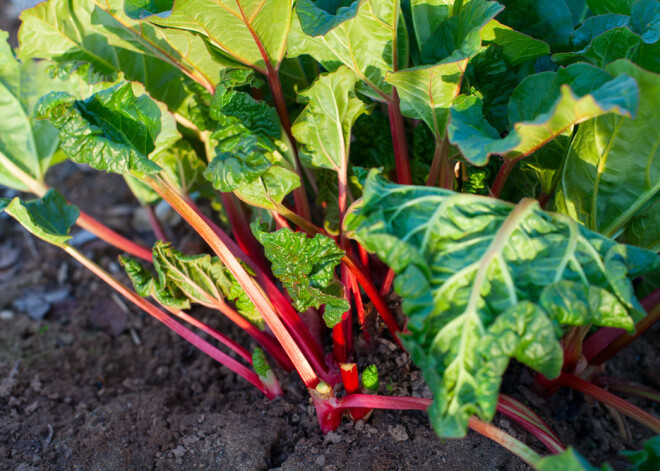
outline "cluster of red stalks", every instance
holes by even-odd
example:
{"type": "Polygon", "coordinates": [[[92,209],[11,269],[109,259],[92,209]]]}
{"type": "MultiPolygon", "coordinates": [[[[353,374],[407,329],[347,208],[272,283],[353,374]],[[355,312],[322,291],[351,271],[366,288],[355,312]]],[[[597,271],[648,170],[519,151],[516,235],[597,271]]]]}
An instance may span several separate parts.
{"type": "MultiPolygon", "coordinates": [[[[356,420],[366,417],[374,409],[426,410],[431,401],[423,398],[365,394],[360,385],[355,358],[352,311],[345,312],[341,323],[332,329],[333,354],[325,356],[318,313],[302,316],[293,308],[287,295],[276,285],[260,247],[252,235],[240,203],[231,193],[221,195],[231,226],[233,239],[199,210],[187,195],[181,195],[161,177],[155,176],[148,181],[154,190],[201,236],[234,276],[263,317],[268,329],[262,332],[239,315],[231,306],[216,300],[209,305],[225,315],[255,340],[285,371],[296,370],[313,398],[321,429],[325,432],[336,429],[345,414],[356,420]],[[256,276],[249,275],[242,263],[246,264],[256,276]],[[338,398],[341,384],[346,393],[338,398]]],[[[563,386],[577,390],[642,423],[660,434],[660,420],[611,393],[607,389],[659,400],[660,393],[624,381],[597,376],[601,365],[649,328],[660,316],[660,292],[656,292],[642,301],[649,314],[638,324],[634,336],[620,330],[604,328],[584,340],[589,328],[580,327],[572,329],[564,339],[565,363],[562,375],[554,382],[539,378],[536,384],[550,395],[563,386]]],[[[280,395],[282,391],[274,375],[263,378],[252,369],[252,355],[241,345],[183,312],[174,310],[164,311],[118,281],[75,249],[69,248],[68,252],[138,307],[157,319],[195,346],[258,388],[270,399],[280,395]],[[184,326],[177,318],[202,331],[236,354],[239,360],[225,353],[184,326]]],[[[364,249],[340,234],[335,240],[346,253],[341,265],[341,276],[346,298],[352,304],[360,327],[365,323],[365,305],[361,296],[363,290],[398,344],[401,329],[383,297],[390,292],[394,275],[389,270],[379,290],[370,277],[370,258],[364,249]]],[[[551,453],[560,453],[565,447],[555,434],[531,409],[502,393],[496,411],[516,422],[543,443],[551,453]]],[[[397,166],[397,180],[403,184],[411,184],[404,125],[397,96],[394,90],[392,95],[383,97],[388,106],[397,166]]],[[[304,185],[294,192],[295,209],[285,208],[273,217],[279,227],[289,227],[289,222],[311,235],[325,232],[311,222],[311,213],[304,185]]],[[[119,249],[147,261],[153,260],[151,252],[117,234],[82,212],[78,224],[119,249]]],[[[528,447],[496,427],[472,417],[469,427],[501,444],[533,466],[539,457],[528,447]]],[[[427,184],[453,187],[453,172],[448,159],[447,139],[438,141],[432,167],[427,184]]],[[[295,149],[277,72],[271,67],[266,72],[280,119],[295,149]]],[[[339,174],[340,216],[345,213],[348,199],[345,170],[339,174]]],[[[154,215],[149,214],[157,238],[165,237],[154,215]]],[[[498,176],[496,191],[501,188],[506,175],[498,176]]],[[[46,189],[36,184],[34,193],[43,194],[46,189]]],[[[187,128],[191,124],[180,118],[180,124],[187,128]]],[[[361,332],[369,343],[366,331],[361,332]]]]}

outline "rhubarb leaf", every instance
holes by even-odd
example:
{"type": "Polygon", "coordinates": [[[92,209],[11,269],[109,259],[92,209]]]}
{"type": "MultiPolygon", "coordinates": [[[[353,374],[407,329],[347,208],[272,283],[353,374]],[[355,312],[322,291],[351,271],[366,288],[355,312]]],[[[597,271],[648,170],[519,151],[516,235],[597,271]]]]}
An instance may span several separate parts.
{"type": "Polygon", "coordinates": [[[386,81],[396,87],[401,101],[400,105],[402,114],[410,118],[423,120],[433,133],[437,140],[442,140],[444,137],[451,104],[459,93],[463,74],[467,60],[461,60],[456,62],[447,62],[432,66],[425,66],[407,69],[393,73],[389,73],[386,77],[386,81]]]}
{"type": "Polygon", "coordinates": [[[623,59],[607,66],[607,71],[617,76],[631,76],[636,80],[640,91],[640,103],[635,119],[609,114],[581,124],[570,147],[556,196],[557,209],[584,224],[588,228],[610,237],[620,236],[624,242],[660,251],[660,151],[657,124],[660,119],[660,110],[656,104],[660,94],[660,76],[643,70],[623,59]]]}
{"type": "MultiPolygon", "coordinates": [[[[169,108],[177,111],[185,103],[188,96],[188,80],[183,72],[174,65],[152,55],[146,55],[135,48],[118,47],[112,44],[122,39],[113,34],[121,25],[114,25],[112,29],[105,28],[103,23],[112,22],[105,11],[92,0],[49,0],[23,12],[21,16],[22,23],[19,33],[19,56],[20,60],[35,59],[49,59],[61,64],[82,62],[91,64],[96,72],[114,79],[121,73],[128,80],[140,82],[155,99],[168,104],[169,108]]],[[[103,8],[107,8],[107,2],[99,2],[103,8]]],[[[125,30],[125,34],[129,36],[129,31],[125,30]]]]}
{"type": "Polygon", "coordinates": [[[17,61],[7,41],[8,34],[0,30],[0,114],[2,118],[0,122],[0,184],[22,191],[39,191],[34,187],[42,185],[48,168],[60,161],[56,152],[58,147],[57,130],[47,122],[33,120],[31,116],[37,99],[50,90],[69,90],[75,84],[50,77],[47,71],[48,63],[28,60],[22,63],[17,61]],[[18,167],[17,171],[11,167],[18,167]]]}
{"type": "Polygon", "coordinates": [[[567,47],[569,43],[569,36],[573,29],[573,21],[571,12],[564,0],[502,0],[505,10],[499,15],[498,20],[502,23],[518,31],[548,43],[553,50],[560,50],[567,47]]]}
{"type": "Polygon", "coordinates": [[[163,27],[187,31],[190,36],[199,35],[232,60],[239,62],[265,74],[271,66],[277,69],[286,51],[286,41],[291,21],[293,5],[293,0],[207,0],[169,1],[154,3],[147,0],[132,0],[126,3],[126,13],[133,18],[147,19],[150,23],[163,27]]]}
{"type": "Polygon", "coordinates": [[[494,415],[500,381],[511,356],[550,378],[559,375],[562,362],[559,325],[591,325],[618,326],[631,331],[644,314],[632,291],[631,277],[660,269],[660,257],[653,252],[616,243],[586,229],[570,218],[542,211],[535,200],[527,199],[515,206],[497,199],[458,193],[436,188],[395,185],[379,177],[372,171],[366,182],[362,203],[354,205],[345,220],[346,234],[357,240],[395,270],[395,290],[403,299],[402,309],[408,318],[409,334],[401,337],[436,398],[429,412],[436,431],[443,437],[464,436],[469,417],[476,414],[489,421],[494,415]]]}
{"type": "Polygon", "coordinates": [[[263,319],[233,276],[217,257],[212,257],[208,255],[186,255],[172,248],[170,243],[159,241],[153,247],[154,266],[158,275],[153,281],[153,286],[149,286],[148,277],[143,270],[136,269],[133,264],[124,264],[138,292],[143,296],[149,291],[149,295],[154,294],[156,299],[160,301],[164,299],[166,305],[188,307],[190,303],[197,303],[215,309],[227,299],[234,302],[239,313],[256,326],[263,328],[264,324],[263,319]]]}
{"type": "Polygon", "coordinates": [[[136,292],[141,296],[146,297],[150,296],[165,308],[179,310],[190,309],[190,301],[178,290],[172,290],[169,286],[161,287],[158,282],[158,279],[138,261],[131,258],[120,256],[119,259],[131,281],[136,292]]]}
{"type": "Polygon", "coordinates": [[[89,165],[96,169],[123,174],[132,174],[138,177],[159,172],[161,168],[149,159],[149,155],[158,153],[168,148],[180,138],[174,119],[161,104],[161,107],[147,95],[136,96],[130,83],[123,83],[97,93],[85,100],[78,100],[63,91],[50,93],[41,99],[35,109],[35,116],[39,119],[47,119],[58,129],[62,149],[72,161],[89,165]]]}
{"type": "Polygon", "coordinates": [[[631,10],[631,6],[635,0],[587,0],[587,4],[594,15],[600,15],[609,13],[626,15],[630,15],[631,10]]]}
{"type": "Polygon", "coordinates": [[[342,6],[330,13],[311,0],[297,0],[289,41],[288,54],[293,57],[305,54],[312,55],[326,70],[335,71],[341,63],[350,69],[382,99],[391,94],[391,86],[384,81],[385,74],[394,69],[393,64],[394,57],[398,57],[400,66],[405,66],[408,44],[406,31],[401,16],[400,0],[379,1],[363,0],[356,1],[348,6],[342,6]],[[397,44],[397,55],[393,50],[393,44],[397,44]]]}
{"type": "Polygon", "coordinates": [[[239,71],[231,76],[231,80],[218,86],[211,105],[211,115],[218,122],[216,131],[211,135],[210,147],[216,151],[204,175],[218,191],[233,192],[242,200],[251,205],[268,209],[277,209],[286,195],[299,186],[300,182],[292,164],[291,150],[284,142],[285,138],[275,110],[264,102],[255,100],[248,93],[233,89],[233,86],[241,85],[252,79],[239,71]]]}
{"type": "Polygon", "coordinates": [[[210,89],[218,84],[226,65],[217,60],[218,52],[214,52],[202,37],[183,30],[172,28],[160,28],[146,21],[139,21],[151,15],[139,9],[143,6],[155,7],[150,14],[157,14],[156,7],[162,6],[165,11],[171,9],[172,1],[160,2],[147,1],[93,0],[96,7],[92,15],[92,23],[101,25],[113,34],[108,36],[108,41],[111,46],[135,51],[155,58],[176,67],[197,82],[210,89]]]}
{"type": "Polygon", "coordinates": [[[481,45],[481,31],[497,14],[503,10],[503,6],[497,2],[482,0],[473,0],[466,4],[462,5],[458,14],[449,18],[438,25],[426,42],[420,45],[421,60],[425,64],[435,64],[439,62],[456,62],[472,57],[478,53],[481,45]]]}
{"type": "Polygon", "coordinates": [[[571,446],[561,453],[543,457],[535,464],[535,468],[539,471],[613,471],[613,468],[609,464],[605,463],[602,467],[598,468],[592,465],[571,446]]]}
{"type": "Polygon", "coordinates": [[[300,100],[308,103],[296,120],[292,127],[293,135],[300,144],[300,158],[303,165],[313,168],[326,168],[346,175],[351,138],[351,128],[359,116],[367,112],[367,107],[355,94],[355,85],[358,79],[356,75],[349,69],[343,66],[333,72],[320,75],[310,88],[298,94],[300,100]]]}
{"type": "Polygon", "coordinates": [[[625,456],[632,464],[631,471],[651,471],[660,467],[660,436],[655,436],[646,441],[642,450],[634,451],[622,451],[621,454],[625,456]]]}
{"type": "Polygon", "coordinates": [[[343,297],[343,287],[335,276],[335,269],[345,254],[331,238],[318,234],[312,238],[301,232],[294,232],[286,228],[270,233],[256,222],[251,224],[253,234],[264,247],[266,256],[272,264],[272,271],[276,278],[282,282],[293,301],[293,306],[301,313],[311,307],[318,308],[325,304],[323,319],[328,327],[333,327],[339,323],[343,314],[350,309],[350,305],[343,297]]]}
{"type": "Polygon", "coordinates": [[[69,204],[63,196],[54,189],[50,189],[42,198],[23,202],[17,197],[12,200],[5,198],[0,198],[0,211],[5,211],[20,223],[24,228],[37,237],[49,243],[64,248],[71,237],[68,233],[79,217],[79,208],[69,204]]]}
{"type": "Polygon", "coordinates": [[[544,42],[515,30],[495,20],[491,20],[481,31],[481,38],[483,42],[499,46],[505,59],[513,66],[519,65],[527,61],[532,60],[550,53],[549,46],[544,42]]]}
{"type": "Polygon", "coordinates": [[[621,74],[613,78],[597,68],[586,64],[575,64],[555,72],[546,72],[529,76],[513,92],[509,106],[509,119],[512,131],[504,138],[499,138],[495,129],[490,126],[483,116],[480,99],[472,96],[456,100],[451,110],[451,121],[447,131],[450,141],[459,147],[465,158],[475,165],[486,165],[489,154],[501,154],[508,160],[518,159],[530,154],[575,124],[608,113],[630,116],[634,116],[637,106],[639,93],[636,81],[628,75],[621,74]]]}

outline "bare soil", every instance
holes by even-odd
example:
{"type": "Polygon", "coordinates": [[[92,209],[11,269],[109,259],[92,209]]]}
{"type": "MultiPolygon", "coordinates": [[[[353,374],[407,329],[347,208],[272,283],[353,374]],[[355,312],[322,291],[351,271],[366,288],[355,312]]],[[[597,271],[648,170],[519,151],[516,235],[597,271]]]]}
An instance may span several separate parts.
{"type": "MultiPolygon", "coordinates": [[[[34,239],[4,214],[0,221],[0,470],[148,470],[201,469],[246,470],[517,470],[528,469],[523,462],[492,442],[472,432],[463,440],[440,441],[432,430],[425,413],[376,411],[367,422],[344,422],[339,429],[324,436],[318,428],[310,398],[296,375],[278,372],[286,397],[269,402],[255,389],[138,310],[123,303],[108,287],[56,248],[34,239]]],[[[626,461],[616,455],[622,449],[638,448],[651,432],[572,391],[562,391],[548,400],[532,393],[532,378],[524,368],[514,365],[503,385],[504,391],[532,406],[561,437],[596,464],[608,460],[618,469],[625,469],[626,461]]],[[[52,181],[69,199],[117,230],[149,245],[153,236],[133,230],[131,216],[136,206],[120,177],[86,171],[70,163],[56,168],[52,181]]],[[[429,396],[428,390],[407,356],[384,336],[360,352],[363,364],[376,363],[381,373],[381,394],[429,396]]],[[[657,328],[608,365],[608,373],[660,388],[657,328]]],[[[85,253],[127,283],[117,262],[117,252],[96,239],[81,246],[85,253]]],[[[213,311],[196,311],[200,318],[249,346],[249,340],[213,311]]],[[[181,226],[169,231],[180,249],[194,253],[204,247],[181,226]]],[[[495,423],[540,452],[546,453],[536,440],[507,419],[497,417],[495,423]]],[[[658,414],[657,406],[650,402],[632,401],[658,414]]]]}

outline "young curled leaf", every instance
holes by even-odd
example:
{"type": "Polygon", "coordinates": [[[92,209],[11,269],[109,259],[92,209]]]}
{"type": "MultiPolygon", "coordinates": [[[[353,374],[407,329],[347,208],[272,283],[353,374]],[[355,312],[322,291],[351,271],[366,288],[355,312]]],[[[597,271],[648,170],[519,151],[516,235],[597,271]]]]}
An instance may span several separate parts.
{"type": "Polygon", "coordinates": [[[264,321],[236,280],[218,258],[207,255],[186,255],[172,248],[170,243],[158,241],[153,248],[154,264],[157,274],[153,275],[134,260],[123,258],[122,262],[137,292],[142,296],[152,296],[163,305],[180,309],[188,309],[191,303],[196,303],[213,308],[227,299],[235,303],[238,311],[241,315],[257,326],[263,328],[264,321]]]}
{"type": "Polygon", "coordinates": [[[420,367],[435,397],[430,413],[435,430],[443,437],[464,436],[469,417],[476,414],[489,421],[494,415],[501,378],[510,358],[515,358],[550,378],[558,376],[562,365],[561,332],[557,327],[590,324],[634,330],[634,322],[643,316],[632,289],[631,277],[660,269],[660,257],[653,252],[620,244],[590,231],[566,216],[543,212],[535,200],[527,199],[515,206],[497,199],[458,193],[436,188],[395,185],[380,178],[372,171],[366,182],[363,200],[349,211],[345,224],[346,233],[378,256],[396,272],[395,289],[403,299],[402,309],[408,318],[409,335],[401,336],[414,362],[420,367]]]}
{"type": "Polygon", "coordinates": [[[269,234],[256,222],[251,225],[253,234],[264,247],[266,257],[271,261],[273,274],[281,281],[292,299],[294,307],[301,313],[311,307],[318,308],[325,304],[325,309],[323,317],[328,327],[333,327],[339,323],[343,314],[350,309],[350,305],[343,297],[343,288],[333,272],[345,253],[328,237],[318,234],[310,239],[304,232],[294,232],[286,228],[269,234]]]}

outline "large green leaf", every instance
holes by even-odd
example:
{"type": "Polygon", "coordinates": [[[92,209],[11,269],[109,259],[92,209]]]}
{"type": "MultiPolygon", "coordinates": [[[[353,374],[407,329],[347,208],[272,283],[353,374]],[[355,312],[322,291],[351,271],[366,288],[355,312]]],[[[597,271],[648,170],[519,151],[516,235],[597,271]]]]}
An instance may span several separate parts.
{"type": "Polygon", "coordinates": [[[515,30],[495,20],[491,20],[481,31],[481,39],[487,44],[492,44],[500,46],[504,57],[512,66],[516,66],[524,62],[549,54],[549,46],[544,42],[515,30]]]}
{"type": "Polygon", "coordinates": [[[340,322],[343,314],[350,309],[350,305],[343,297],[343,287],[333,273],[344,255],[344,251],[340,249],[332,239],[319,234],[311,238],[302,232],[294,232],[285,228],[270,234],[256,222],[251,225],[253,234],[264,247],[266,256],[271,263],[273,273],[283,284],[293,301],[293,305],[301,313],[311,307],[318,308],[322,305],[326,305],[323,317],[328,327],[333,327],[340,322]]]}
{"type": "Polygon", "coordinates": [[[335,71],[319,76],[312,86],[298,95],[307,104],[296,120],[292,128],[293,135],[300,144],[300,159],[305,166],[329,169],[346,176],[351,138],[351,129],[358,117],[367,111],[365,103],[356,97],[354,89],[358,78],[350,69],[343,66],[335,71]]]}
{"type": "Polygon", "coordinates": [[[29,60],[23,63],[16,60],[10,47],[7,43],[8,34],[0,30],[0,114],[2,118],[0,122],[0,184],[24,191],[30,191],[29,187],[21,176],[16,174],[11,167],[15,166],[29,178],[35,180],[38,184],[42,183],[47,169],[57,161],[55,154],[58,147],[57,130],[47,122],[34,121],[31,116],[36,102],[43,94],[53,90],[68,90],[78,84],[50,77],[47,71],[48,63],[29,60]]]}
{"type": "Polygon", "coordinates": [[[635,0],[587,0],[587,4],[591,10],[593,14],[598,15],[609,13],[629,15],[631,10],[631,6],[635,0]]]}
{"type": "Polygon", "coordinates": [[[555,72],[547,72],[529,76],[514,90],[509,105],[509,117],[511,132],[504,138],[500,138],[495,130],[483,117],[481,101],[472,96],[457,100],[451,110],[451,120],[448,130],[449,140],[461,149],[462,154],[475,165],[485,165],[490,154],[501,154],[507,159],[517,159],[530,154],[574,125],[592,118],[608,113],[631,116],[635,113],[639,95],[636,81],[625,73],[613,78],[598,68],[584,64],[575,64],[555,72]]]}
{"type": "MultiPolygon", "coordinates": [[[[143,54],[145,48],[130,47],[130,41],[123,39],[132,35],[115,22],[109,15],[92,0],[49,0],[21,13],[22,25],[19,31],[19,58],[26,60],[31,58],[52,60],[61,64],[80,62],[91,64],[96,72],[115,78],[120,73],[128,80],[141,82],[154,99],[166,103],[171,110],[182,110],[186,107],[190,94],[190,80],[186,78],[185,74],[169,61],[165,62],[162,57],[150,54],[143,54]]],[[[116,8],[117,0],[113,0],[112,4],[98,2],[105,8],[116,8]]]]}
{"type": "Polygon", "coordinates": [[[214,308],[228,299],[234,301],[240,314],[254,324],[263,327],[263,319],[236,280],[218,258],[207,255],[186,255],[172,248],[169,242],[158,241],[153,248],[154,264],[157,273],[155,277],[136,261],[129,259],[121,260],[137,292],[142,296],[153,296],[163,305],[183,309],[189,308],[191,302],[214,308]]]}
{"type": "Polygon", "coordinates": [[[133,174],[138,177],[159,172],[161,168],[149,159],[149,155],[156,155],[168,148],[181,137],[177,130],[174,119],[163,106],[158,104],[145,94],[137,96],[133,90],[139,86],[126,82],[101,91],[84,100],[78,100],[64,92],[54,92],[47,95],[40,100],[35,109],[35,116],[39,119],[48,119],[60,132],[61,147],[70,159],[80,163],[85,163],[97,169],[122,174],[133,174]]]}
{"type": "Polygon", "coordinates": [[[386,98],[391,92],[391,86],[384,81],[385,74],[395,69],[393,62],[397,56],[399,64],[404,66],[407,54],[407,34],[401,16],[400,0],[359,0],[346,7],[341,7],[331,14],[324,10],[311,0],[297,0],[289,41],[288,55],[293,56],[309,54],[328,70],[333,71],[343,63],[379,95],[386,98]],[[397,49],[396,55],[394,49],[395,45],[397,49]]]}
{"type": "Polygon", "coordinates": [[[225,67],[218,59],[218,53],[214,51],[201,36],[177,29],[171,28],[161,28],[146,21],[138,20],[147,17],[139,11],[140,3],[150,4],[156,6],[162,3],[165,11],[171,9],[173,1],[155,2],[151,1],[94,0],[95,8],[92,18],[93,22],[101,25],[113,34],[108,37],[108,41],[111,46],[134,51],[159,59],[181,70],[195,81],[209,88],[215,87],[219,83],[221,74],[225,67]]]}
{"type": "Polygon", "coordinates": [[[71,227],[75,224],[79,214],[78,208],[67,203],[66,199],[55,190],[50,189],[42,198],[24,202],[17,197],[12,200],[5,198],[0,198],[0,211],[5,211],[15,219],[32,234],[41,239],[56,246],[64,247],[70,238],[69,233],[71,227]]]}
{"type": "Polygon", "coordinates": [[[660,257],[652,252],[618,244],[586,229],[566,216],[543,212],[535,200],[525,199],[517,206],[492,198],[457,193],[436,188],[395,185],[371,173],[367,180],[362,202],[346,217],[346,232],[380,257],[396,274],[395,289],[403,299],[403,311],[408,317],[410,334],[402,338],[414,361],[422,370],[435,399],[429,412],[435,429],[442,437],[464,436],[469,417],[475,414],[490,420],[495,412],[498,387],[511,356],[552,379],[560,373],[562,356],[557,325],[608,325],[633,330],[635,321],[643,317],[643,310],[633,295],[631,277],[660,268],[660,257]]]}
{"type": "Polygon", "coordinates": [[[200,35],[230,58],[265,74],[271,63],[277,69],[286,51],[286,41],[291,21],[293,5],[293,0],[194,0],[154,3],[147,0],[131,0],[126,3],[126,12],[130,17],[145,19],[158,26],[188,31],[188,36],[200,35]],[[168,15],[158,15],[168,11],[168,15]]]}
{"type": "Polygon", "coordinates": [[[469,58],[477,54],[481,45],[481,30],[503,9],[502,5],[494,1],[478,0],[473,0],[461,7],[460,12],[444,21],[435,29],[425,43],[419,45],[421,58],[423,64],[434,64],[440,61],[445,62],[458,61],[469,58]]]}
{"type": "Polygon", "coordinates": [[[657,131],[660,113],[657,103],[660,96],[660,76],[643,70],[625,60],[619,60],[607,67],[607,71],[619,77],[628,76],[634,77],[640,89],[640,105],[635,119],[612,115],[602,116],[581,125],[570,148],[556,197],[557,210],[583,223],[588,228],[612,237],[620,235],[625,242],[656,250],[660,250],[660,155],[660,136],[657,131]]]}

